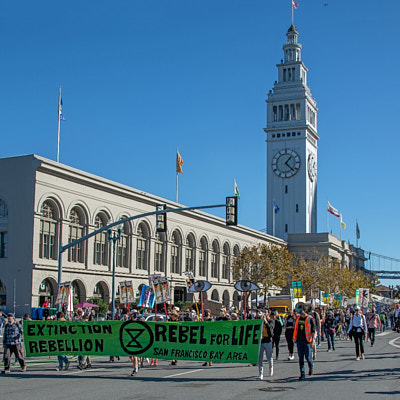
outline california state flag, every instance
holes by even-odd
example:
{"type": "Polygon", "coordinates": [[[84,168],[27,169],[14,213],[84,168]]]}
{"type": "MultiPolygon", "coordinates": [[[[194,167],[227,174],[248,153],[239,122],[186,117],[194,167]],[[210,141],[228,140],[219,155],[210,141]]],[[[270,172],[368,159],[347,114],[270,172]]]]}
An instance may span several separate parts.
{"type": "Polygon", "coordinates": [[[340,215],[337,209],[332,206],[329,202],[328,200],[327,202],[327,211],[333,215],[337,217],[341,216],[340,215]]]}

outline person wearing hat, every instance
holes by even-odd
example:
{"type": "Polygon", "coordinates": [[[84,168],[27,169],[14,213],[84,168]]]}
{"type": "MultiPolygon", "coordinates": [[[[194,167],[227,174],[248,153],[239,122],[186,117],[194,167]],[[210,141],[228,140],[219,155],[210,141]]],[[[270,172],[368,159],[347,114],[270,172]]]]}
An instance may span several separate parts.
{"type": "Polygon", "coordinates": [[[23,341],[23,334],[22,325],[20,322],[16,323],[14,314],[10,313],[7,316],[7,322],[4,329],[3,339],[4,357],[4,371],[1,372],[4,374],[10,373],[10,365],[11,355],[14,353],[21,367],[22,372],[26,372],[26,366],[24,358],[23,341]]]}
{"type": "Polygon", "coordinates": [[[356,354],[356,360],[359,361],[361,354],[361,359],[365,359],[363,342],[363,338],[367,330],[367,326],[365,317],[360,311],[360,307],[356,306],[354,309],[354,314],[350,321],[348,332],[352,336],[354,337],[356,354]]]}

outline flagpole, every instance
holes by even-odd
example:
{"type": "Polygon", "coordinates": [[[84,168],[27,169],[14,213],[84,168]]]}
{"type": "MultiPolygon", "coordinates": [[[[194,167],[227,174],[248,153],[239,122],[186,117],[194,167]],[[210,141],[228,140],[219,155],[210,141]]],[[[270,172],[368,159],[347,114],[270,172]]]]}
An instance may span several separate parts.
{"type": "Polygon", "coordinates": [[[292,19],[291,24],[294,25],[294,11],[293,0],[291,0],[292,17],[292,19]]]}
{"type": "Polygon", "coordinates": [[[59,88],[58,109],[58,126],[57,143],[57,154],[56,161],[59,162],[59,153],[60,135],[60,115],[61,97],[61,85],[59,88]]]}
{"type": "Polygon", "coordinates": [[[273,236],[275,236],[275,209],[274,204],[273,202],[272,209],[273,207],[272,213],[273,211],[273,236]]]}
{"type": "Polygon", "coordinates": [[[326,207],[327,211],[326,210],[327,214],[327,231],[329,235],[329,219],[328,204],[328,198],[327,201],[326,207]]]}
{"type": "Polygon", "coordinates": [[[178,203],[178,171],[176,174],[176,203],[178,203]]]}
{"type": "Polygon", "coordinates": [[[342,240],[342,215],[340,212],[340,240],[342,240]]]}

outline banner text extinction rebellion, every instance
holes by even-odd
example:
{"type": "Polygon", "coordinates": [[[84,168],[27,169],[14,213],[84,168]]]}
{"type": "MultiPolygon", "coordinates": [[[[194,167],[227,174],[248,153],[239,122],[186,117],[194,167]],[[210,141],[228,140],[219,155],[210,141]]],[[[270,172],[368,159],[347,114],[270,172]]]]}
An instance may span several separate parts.
{"type": "Polygon", "coordinates": [[[224,362],[256,362],[260,340],[262,320],[246,321],[192,322],[166,322],[118,321],[84,322],[44,321],[24,321],[24,339],[27,356],[74,354],[101,355],[134,355],[170,359],[211,360],[218,360],[224,362]]]}

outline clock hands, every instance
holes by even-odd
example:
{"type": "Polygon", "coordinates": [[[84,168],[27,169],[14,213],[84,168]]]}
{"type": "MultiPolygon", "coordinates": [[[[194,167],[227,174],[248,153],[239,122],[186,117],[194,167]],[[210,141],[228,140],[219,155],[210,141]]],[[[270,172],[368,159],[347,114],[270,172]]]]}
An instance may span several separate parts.
{"type": "Polygon", "coordinates": [[[286,161],[284,164],[290,169],[293,171],[295,170],[287,163],[292,159],[292,156],[290,156],[286,161]]]}

